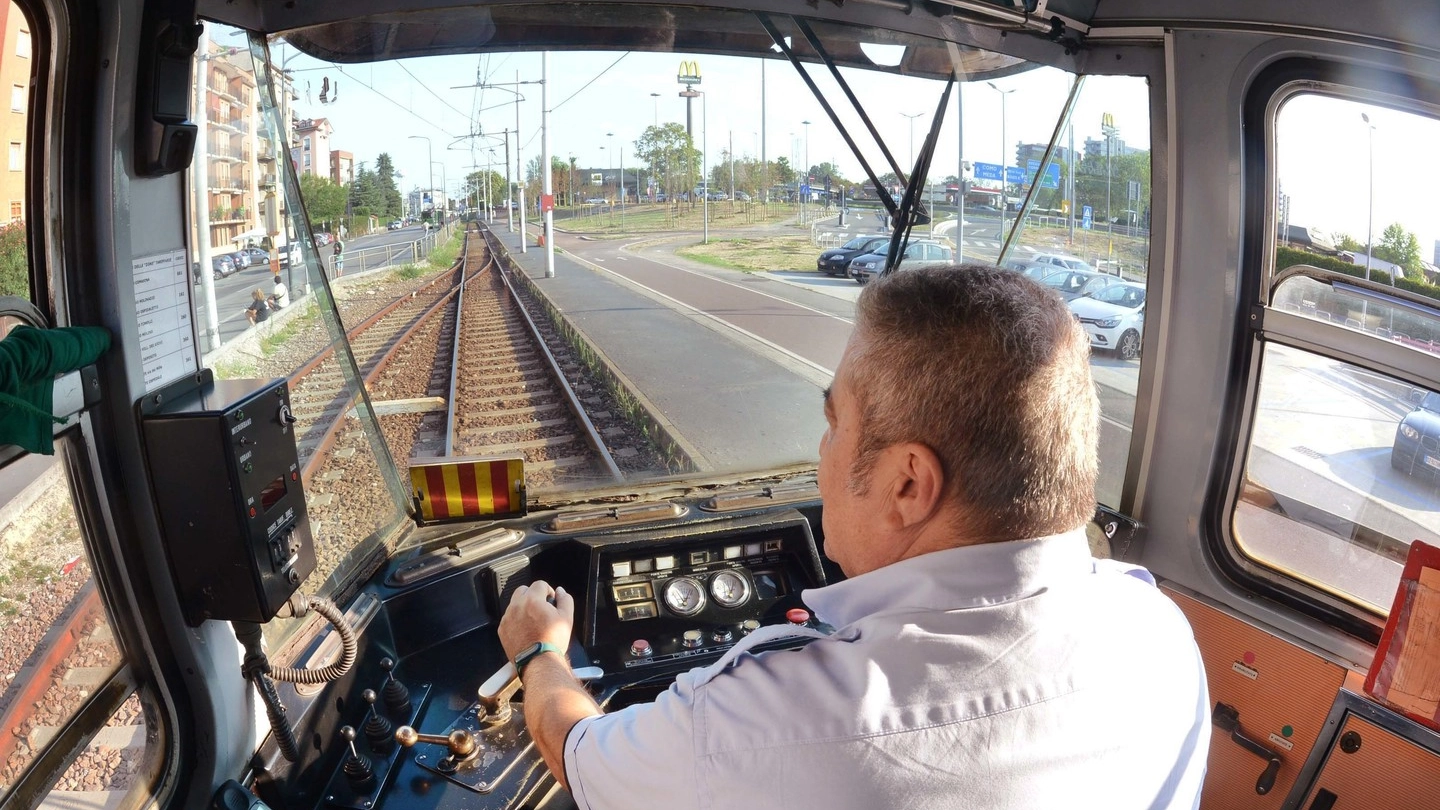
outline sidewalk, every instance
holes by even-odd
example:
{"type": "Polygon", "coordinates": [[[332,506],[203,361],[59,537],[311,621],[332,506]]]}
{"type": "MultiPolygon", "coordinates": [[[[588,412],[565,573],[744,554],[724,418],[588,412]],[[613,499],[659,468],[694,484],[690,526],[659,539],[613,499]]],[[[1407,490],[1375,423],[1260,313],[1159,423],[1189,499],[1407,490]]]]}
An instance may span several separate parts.
{"type": "Polygon", "coordinates": [[[605,358],[692,449],[694,459],[704,472],[771,469],[782,463],[814,461],[824,421],[819,417],[820,388],[800,375],[757,353],[747,340],[674,302],[658,299],[613,275],[557,251],[555,258],[556,278],[544,279],[544,249],[531,246],[525,254],[519,253],[519,233],[508,233],[502,223],[494,230],[513,260],[605,358]]]}

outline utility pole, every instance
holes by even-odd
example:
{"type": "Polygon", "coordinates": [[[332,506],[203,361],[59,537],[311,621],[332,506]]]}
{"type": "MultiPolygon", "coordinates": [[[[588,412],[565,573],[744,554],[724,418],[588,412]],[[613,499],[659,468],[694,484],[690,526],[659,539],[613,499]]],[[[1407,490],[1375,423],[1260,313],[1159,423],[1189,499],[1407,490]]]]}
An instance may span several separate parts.
{"type": "Polygon", "coordinates": [[[967,185],[965,177],[964,145],[963,84],[956,88],[958,148],[957,193],[956,207],[957,211],[957,234],[955,243],[956,263],[963,263],[964,229],[963,209],[967,185]]]}
{"type": "Polygon", "coordinates": [[[542,231],[545,243],[545,278],[555,278],[553,223],[554,194],[551,162],[552,158],[548,132],[548,72],[549,56],[548,51],[542,51],[541,101],[542,109],[541,127],[542,155],[542,195],[543,223],[542,231]]]}
{"type": "MultiPolygon", "coordinates": [[[[525,99],[518,89],[521,85],[544,84],[544,79],[540,80],[521,81],[517,69],[515,83],[490,83],[479,81],[479,75],[475,84],[452,87],[451,89],[500,89],[515,95],[516,136],[516,150],[515,161],[518,183],[512,183],[509,173],[510,164],[508,136],[506,140],[506,161],[507,185],[512,185],[518,188],[521,235],[521,252],[525,254],[527,246],[526,220],[524,196],[524,171],[521,145],[520,112],[519,103],[525,99]]],[[[513,212],[507,210],[507,218],[510,222],[510,231],[514,232],[513,219],[513,212]]],[[[542,110],[542,127],[546,119],[542,110]]]]}
{"type": "Polygon", "coordinates": [[[760,135],[760,154],[762,170],[763,202],[768,205],[768,196],[770,188],[768,169],[768,163],[766,157],[766,83],[765,68],[766,60],[762,59],[760,63],[761,71],[761,101],[760,110],[761,114],[760,135]]]}
{"type": "MultiPolygon", "coordinates": [[[[202,29],[197,50],[195,109],[196,135],[193,162],[197,235],[196,243],[202,292],[206,314],[206,336],[211,352],[221,347],[218,310],[211,261],[212,249],[209,223],[207,105],[206,63],[209,59],[208,48],[209,44],[208,27],[202,29]]],[[[291,160],[287,144],[283,160],[291,160]]],[[[283,164],[276,165],[283,171],[283,164]]]]}
{"type": "MultiPolygon", "coordinates": [[[[516,145],[519,220],[521,237],[520,246],[522,254],[528,252],[528,234],[526,222],[525,179],[521,145],[520,111],[519,104],[522,99],[520,93],[516,92],[515,97],[516,131],[517,136],[516,145]]],[[[515,85],[520,85],[519,72],[517,68],[515,85]]]]}

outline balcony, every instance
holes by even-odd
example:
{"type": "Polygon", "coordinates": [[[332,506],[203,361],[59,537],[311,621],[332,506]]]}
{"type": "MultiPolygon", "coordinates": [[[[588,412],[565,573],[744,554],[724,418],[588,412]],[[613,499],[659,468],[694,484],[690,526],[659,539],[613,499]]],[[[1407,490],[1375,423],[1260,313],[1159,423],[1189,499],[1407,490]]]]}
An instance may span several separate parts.
{"type": "Polygon", "coordinates": [[[247,222],[250,211],[247,207],[242,206],[235,208],[211,208],[210,213],[210,221],[212,225],[238,224],[247,222]]]}
{"type": "Polygon", "coordinates": [[[239,178],[235,178],[228,175],[211,174],[208,178],[208,187],[210,191],[236,194],[243,193],[246,189],[246,184],[239,178]]]}

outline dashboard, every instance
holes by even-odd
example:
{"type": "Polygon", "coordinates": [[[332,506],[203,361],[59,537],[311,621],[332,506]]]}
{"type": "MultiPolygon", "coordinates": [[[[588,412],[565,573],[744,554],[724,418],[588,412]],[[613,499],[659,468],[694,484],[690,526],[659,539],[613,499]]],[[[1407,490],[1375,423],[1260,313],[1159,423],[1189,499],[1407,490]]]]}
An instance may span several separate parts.
{"type": "MultiPolygon", "coordinates": [[[[324,687],[281,685],[281,695],[304,746],[298,761],[288,762],[267,742],[253,764],[248,787],[273,808],[500,808],[573,806],[541,761],[525,727],[519,682],[505,677],[507,663],[494,629],[513,590],[541,578],[576,595],[577,617],[568,659],[606,711],[649,700],[669,686],[677,673],[709,663],[760,627],[786,623],[826,629],[807,612],[800,595],[839,573],[823,558],[812,529],[820,516],[818,502],[720,515],[690,503],[667,503],[663,519],[631,526],[586,525],[573,531],[565,520],[528,520],[455,533],[427,551],[395,558],[349,604],[346,616],[359,633],[360,655],[349,675],[324,687]]],[[[322,667],[338,653],[336,633],[325,632],[300,654],[300,665],[322,667]]]]}

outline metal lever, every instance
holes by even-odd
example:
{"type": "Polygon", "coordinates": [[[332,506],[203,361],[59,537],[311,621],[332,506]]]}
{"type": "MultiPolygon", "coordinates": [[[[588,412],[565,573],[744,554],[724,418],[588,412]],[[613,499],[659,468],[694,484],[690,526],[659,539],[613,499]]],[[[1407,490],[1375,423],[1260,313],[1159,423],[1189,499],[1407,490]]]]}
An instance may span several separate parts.
{"type": "Polygon", "coordinates": [[[395,739],[402,747],[409,748],[418,743],[427,743],[445,746],[451,759],[457,761],[464,761],[474,756],[478,749],[474,735],[463,729],[457,729],[446,735],[425,734],[417,732],[413,727],[407,725],[397,728],[394,735],[395,739]]]}
{"type": "Polygon", "coordinates": [[[1222,702],[1217,702],[1212,715],[1212,724],[1217,728],[1229,733],[1232,740],[1246,750],[1267,761],[1267,766],[1255,783],[1255,790],[1258,795],[1266,795],[1273,789],[1281,763],[1280,755],[1244,734],[1240,726],[1237,709],[1222,702]]]}
{"type": "MultiPolygon", "coordinates": [[[[507,662],[482,683],[478,689],[478,702],[486,711],[481,719],[487,723],[507,722],[510,712],[510,703],[521,684],[513,662],[507,662]]],[[[572,675],[578,680],[583,681],[596,680],[604,676],[604,671],[598,667],[583,667],[572,669],[572,675]]]]}

